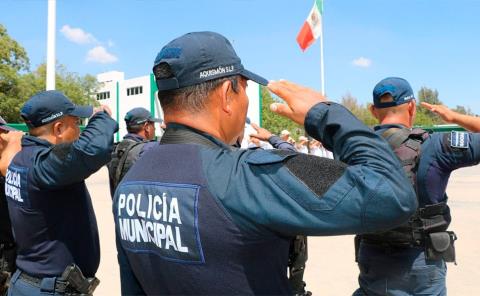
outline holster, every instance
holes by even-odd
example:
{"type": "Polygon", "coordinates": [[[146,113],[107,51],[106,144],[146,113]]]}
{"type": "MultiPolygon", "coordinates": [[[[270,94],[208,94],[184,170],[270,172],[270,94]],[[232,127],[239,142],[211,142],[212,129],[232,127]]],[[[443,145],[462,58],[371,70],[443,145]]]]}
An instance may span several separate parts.
{"type": "Polygon", "coordinates": [[[311,295],[312,293],[305,290],[306,284],[303,280],[303,278],[306,262],[308,258],[308,253],[307,236],[296,236],[294,240],[291,243],[289,254],[289,279],[290,285],[292,289],[293,294],[299,296],[307,295],[311,295]]]}
{"type": "Polygon", "coordinates": [[[16,256],[16,248],[14,243],[0,243],[0,295],[5,295],[8,288],[10,277],[12,273],[16,270],[15,262],[16,256]]]}
{"type": "Polygon", "coordinates": [[[446,231],[442,232],[438,232],[430,233],[426,234],[425,239],[425,252],[427,260],[438,260],[442,259],[446,262],[456,262],[455,250],[454,243],[457,238],[454,232],[450,231],[446,231]]]}
{"type": "Polygon", "coordinates": [[[100,281],[97,277],[90,278],[86,278],[83,274],[78,266],[73,264],[66,268],[62,275],[62,280],[64,280],[67,284],[65,295],[74,295],[91,296],[98,285],[100,281]]]}

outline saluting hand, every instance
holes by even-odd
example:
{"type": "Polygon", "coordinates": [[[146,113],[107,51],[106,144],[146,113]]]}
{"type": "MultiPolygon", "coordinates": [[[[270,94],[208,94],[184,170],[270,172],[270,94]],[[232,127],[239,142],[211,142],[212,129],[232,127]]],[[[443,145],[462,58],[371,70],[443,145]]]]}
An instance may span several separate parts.
{"type": "Polygon", "coordinates": [[[318,103],[327,101],[326,97],[313,90],[285,80],[278,81],[271,81],[267,86],[270,91],[284,100],[287,104],[277,103],[273,103],[270,107],[271,111],[288,118],[299,124],[303,125],[306,115],[311,108],[318,103]]]}
{"type": "Polygon", "coordinates": [[[99,112],[105,112],[110,116],[111,116],[111,112],[112,113],[110,108],[106,105],[99,105],[101,106],[97,107],[94,108],[92,116],[96,113],[99,112]]]}
{"type": "Polygon", "coordinates": [[[455,119],[458,114],[447,107],[443,105],[439,105],[431,104],[425,102],[421,102],[421,105],[429,110],[434,113],[439,115],[442,119],[448,123],[454,123],[455,119]]]}
{"type": "Polygon", "coordinates": [[[23,132],[17,131],[11,131],[9,132],[0,134],[0,173],[4,176],[9,165],[14,156],[21,150],[21,140],[23,136],[23,132]]]}
{"type": "Polygon", "coordinates": [[[255,123],[251,123],[251,125],[255,130],[258,133],[254,134],[250,134],[250,137],[256,138],[263,141],[268,141],[268,140],[272,135],[273,134],[266,129],[260,127],[256,124],[255,123]]]}

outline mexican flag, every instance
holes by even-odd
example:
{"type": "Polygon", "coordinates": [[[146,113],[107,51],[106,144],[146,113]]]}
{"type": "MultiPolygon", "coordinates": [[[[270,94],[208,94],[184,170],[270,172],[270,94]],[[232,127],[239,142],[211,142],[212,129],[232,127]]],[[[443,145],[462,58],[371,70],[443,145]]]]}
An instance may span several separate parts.
{"type": "Polygon", "coordinates": [[[322,24],[323,4],[323,0],[315,0],[313,7],[305,22],[298,35],[296,39],[299,45],[304,52],[312,43],[322,35],[322,24]]]}

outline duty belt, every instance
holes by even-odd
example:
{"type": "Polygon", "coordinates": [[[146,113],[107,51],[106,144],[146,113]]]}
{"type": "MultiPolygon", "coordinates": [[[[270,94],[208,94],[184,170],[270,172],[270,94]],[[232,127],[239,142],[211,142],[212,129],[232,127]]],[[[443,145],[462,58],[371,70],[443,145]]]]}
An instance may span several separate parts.
{"type": "MultiPolygon", "coordinates": [[[[41,288],[41,283],[43,279],[41,278],[34,277],[27,274],[28,273],[21,272],[18,278],[29,284],[38,288],[41,288]]],[[[65,293],[68,283],[64,281],[57,279],[55,282],[55,288],[54,286],[55,291],[61,293],[65,293]]]]}

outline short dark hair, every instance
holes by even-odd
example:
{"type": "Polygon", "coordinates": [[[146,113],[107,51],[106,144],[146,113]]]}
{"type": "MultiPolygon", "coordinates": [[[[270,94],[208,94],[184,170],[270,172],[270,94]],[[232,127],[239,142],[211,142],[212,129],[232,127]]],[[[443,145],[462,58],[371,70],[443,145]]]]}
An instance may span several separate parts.
{"type": "Polygon", "coordinates": [[[127,132],[129,133],[138,134],[141,130],[142,132],[143,126],[143,124],[138,124],[140,125],[127,125],[127,132]]]}
{"type": "MultiPolygon", "coordinates": [[[[224,82],[230,80],[232,83],[232,88],[234,92],[238,92],[238,79],[241,75],[234,75],[232,76],[224,77],[207,81],[202,83],[177,89],[172,90],[158,91],[158,98],[164,112],[168,112],[168,110],[176,109],[180,109],[192,112],[193,113],[200,111],[204,108],[208,100],[208,94],[224,82]]],[[[156,79],[167,79],[173,77],[174,75],[170,67],[167,63],[159,63],[153,70],[156,79]]]]}

